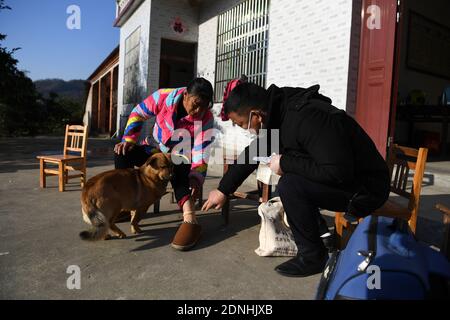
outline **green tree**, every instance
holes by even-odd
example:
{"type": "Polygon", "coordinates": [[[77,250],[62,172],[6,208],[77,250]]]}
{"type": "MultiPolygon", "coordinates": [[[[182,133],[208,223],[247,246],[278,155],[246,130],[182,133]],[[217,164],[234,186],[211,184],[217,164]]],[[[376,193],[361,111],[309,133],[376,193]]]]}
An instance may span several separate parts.
{"type": "MultiPolygon", "coordinates": [[[[83,106],[81,102],[65,97],[60,97],[55,93],[50,94],[48,98],[44,97],[39,94],[33,81],[22,71],[18,69],[18,60],[14,58],[14,53],[21,48],[9,49],[1,45],[7,36],[0,33],[0,136],[17,136],[43,134],[63,134],[65,125],[69,123],[74,124],[81,124],[83,115],[83,106]]],[[[11,10],[11,8],[5,4],[5,0],[0,0],[0,12],[3,10],[11,10]]]]}
{"type": "MultiPolygon", "coordinates": [[[[14,53],[21,48],[15,48],[11,50],[2,46],[2,42],[6,39],[6,35],[0,33],[0,135],[27,135],[37,133],[38,125],[41,115],[38,107],[36,90],[32,80],[26,76],[25,72],[21,71],[17,68],[18,60],[13,57],[14,53]]],[[[9,6],[5,5],[4,0],[0,0],[0,10],[11,10],[9,6]]]]}

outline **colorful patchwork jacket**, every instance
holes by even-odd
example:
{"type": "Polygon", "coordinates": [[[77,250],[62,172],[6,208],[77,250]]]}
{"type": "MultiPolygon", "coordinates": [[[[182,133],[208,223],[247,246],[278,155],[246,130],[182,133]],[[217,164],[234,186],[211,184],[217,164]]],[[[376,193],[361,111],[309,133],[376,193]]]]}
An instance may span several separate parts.
{"type": "Polygon", "coordinates": [[[181,129],[185,129],[184,133],[189,132],[191,139],[191,150],[190,154],[183,148],[183,154],[188,156],[191,161],[191,171],[190,176],[198,179],[201,184],[203,184],[206,176],[209,153],[209,146],[214,141],[213,132],[214,121],[212,113],[208,110],[201,118],[194,118],[189,115],[181,119],[177,120],[177,106],[187,88],[180,88],[176,89],[160,89],[154,93],[133,109],[129,118],[122,140],[124,142],[138,143],[140,135],[144,122],[152,117],[156,117],[156,122],[153,131],[153,136],[159,146],[153,146],[148,137],[140,143],[146,147],[146,151],[150,154],[161,151],[166,153],[171,151],[181,139],[174,135],[175,130],[181,129]]]}

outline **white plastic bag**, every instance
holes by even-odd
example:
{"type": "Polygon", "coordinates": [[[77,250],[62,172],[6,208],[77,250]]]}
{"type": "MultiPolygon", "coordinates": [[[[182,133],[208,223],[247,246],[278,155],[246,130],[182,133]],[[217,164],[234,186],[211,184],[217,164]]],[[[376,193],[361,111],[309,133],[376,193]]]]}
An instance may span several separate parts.
{"type": "Polygon", "coordinates": [[[278,184],[280,177],[280,176],[274,173],[267,164],[260,164],[257,170],[257,180],[267,185],[269,185],[273,186],[278,184]]]}
{"type": "Polygon", "coordinates": [[[261,218],[261,227],[259,235],[259,248],[255,250],[256,254],[263,257],[274,256],[295,256],[297,253],[297,247],[294,240],[292,232],[287,224],[281,200],[278,196],[277,198],[272,199],[266,203],[260,205],[258,209],[258,213],[261,218]]]}

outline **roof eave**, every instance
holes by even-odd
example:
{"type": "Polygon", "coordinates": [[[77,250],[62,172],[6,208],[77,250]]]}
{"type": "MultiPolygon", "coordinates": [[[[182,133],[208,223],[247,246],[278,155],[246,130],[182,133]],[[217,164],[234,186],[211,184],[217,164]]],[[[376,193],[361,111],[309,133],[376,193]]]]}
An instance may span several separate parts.
{"type": "Polygon", "coordinates": [[[99,73],[110,63],[110,61],[118,60],[119,55],[119,51],[120,47],[118,46],[108,55],[109,56],[102,61],[102,62],[96,69],[89,77],[87,80],[91,82],[92,82],[92,80],[96,78],[99,73]]]}
{"type": "Polygon", "coordinates": [[[115,20],[113,26],[121,28],[132,15],[136,10],[145,0],[131,0],[120,12],[118,16],[115,20]]]}

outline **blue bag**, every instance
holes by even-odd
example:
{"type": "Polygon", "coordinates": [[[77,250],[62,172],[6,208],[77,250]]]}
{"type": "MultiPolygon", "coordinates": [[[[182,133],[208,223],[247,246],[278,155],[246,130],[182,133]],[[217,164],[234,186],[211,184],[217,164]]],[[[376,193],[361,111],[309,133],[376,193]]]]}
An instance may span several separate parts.
{"type": "Polygon", "coordinates": [[[435,298],[442,298],[448,294],[448,282],[450,278],[450,264],[442,254],[416,241],[406,222],[401,220],[383,217],[369,216],[356,229],[349,241],[345,250],[333,254],[324,271],[318,290],[316,298],[322,300],[372,300],[376,299],[387,300],[413,300],[435,298]]]}

